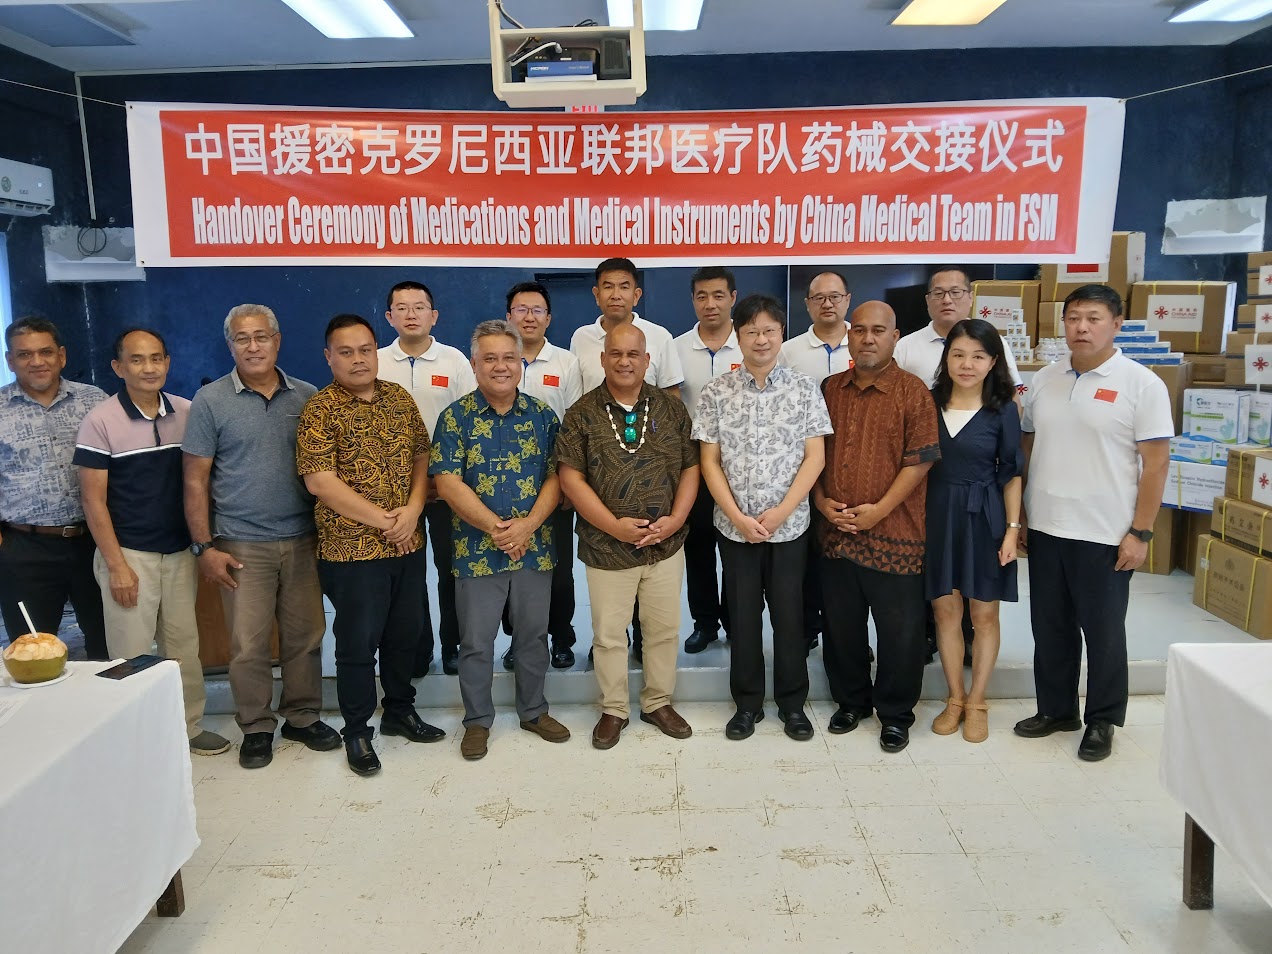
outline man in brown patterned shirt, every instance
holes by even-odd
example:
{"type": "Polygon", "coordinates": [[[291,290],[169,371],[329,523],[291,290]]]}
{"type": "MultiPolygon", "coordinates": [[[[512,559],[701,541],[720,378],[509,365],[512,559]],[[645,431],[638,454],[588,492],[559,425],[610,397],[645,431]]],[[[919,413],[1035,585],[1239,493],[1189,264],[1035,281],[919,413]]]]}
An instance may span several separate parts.
{"type": "Polygon", "coordinates": [[[579,559],[585,564],[591,605],[595,667],[601,695],[602,714],[592,734],[592,744],[601,750],[613,747],[628,724],[629,704],[626,630],[637,598],[644,645],[641,718],[673,738],[689,738],[692,729],[671,707],[679,645],[680,597],[684,567],[683,544],[688,531],[685,523],[696,497],[698,482],[698,450],[691,438],[691,421],[682,401],[643,381],[650,361],[643,331],[628,322],[608,331],[600,358],[606,379],[569,408],[556,442],[560,485],[578,513],[579,559]]]}
{"type": "Polygon", "coordinates": [[[883,302],[869,301],[853,311],[848,336],[853,368],[825,379],[822,389],[835,433],[826,438],[827,464],[812,494],[820,519],[826,634],[823,656],[831,693],[838,706],[827,727],[831,733],[846,733],[875,710],[882,726],[879,743],[885,751],[898,752],[906,747],[914,708],[920,696],[924,660],[923,565],[927,471],[940,456],[935,404],[924,381],[896,366],[892,353],[899,338],[894,311],[883,302]],[[874,615],[878,640],[878,668],[873,688],[870,676],[868,617],[874,615]]]}
{"type": "Polygon", "coordinates": [[[369,323],[358,315],[338,315],[327,325],[325,354],[335,380],[310,398],[301,412],[297,438],[297,470],[314,497],[318,540],[318,572],[323,591],[337,611],[332,625],[336,643],[337,688],[347,759],[353,772],[367,776],[380,770],[368,721],[376,706],[375,668],[378,651],[384,711],[380,727],[381,735],[400,735],[416,742],[435,742],[445,733],[421,720],[414,707],[415,693],[410,674],[425,621],[420,595],[426,588],[426,567],[419,522],[426,495],[430,439],[416,404],[405,387],[377,379],[378,361],[375,335],[369,323]]]}

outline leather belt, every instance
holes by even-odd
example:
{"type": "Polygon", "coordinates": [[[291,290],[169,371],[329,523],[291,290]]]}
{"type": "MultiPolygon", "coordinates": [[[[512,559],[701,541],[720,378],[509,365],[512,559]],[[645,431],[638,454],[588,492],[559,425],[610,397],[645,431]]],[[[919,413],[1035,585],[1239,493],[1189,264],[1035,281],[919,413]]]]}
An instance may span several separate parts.
{"type": "Polygon", "coordinates": [[[64,538],[75,538],[88,533],[87,523],[80,523],[62,526],[48,526],[23,524],[7,522],[2,522],[0,526],[7,530],[12,529],[20,532],[64,538]]]}

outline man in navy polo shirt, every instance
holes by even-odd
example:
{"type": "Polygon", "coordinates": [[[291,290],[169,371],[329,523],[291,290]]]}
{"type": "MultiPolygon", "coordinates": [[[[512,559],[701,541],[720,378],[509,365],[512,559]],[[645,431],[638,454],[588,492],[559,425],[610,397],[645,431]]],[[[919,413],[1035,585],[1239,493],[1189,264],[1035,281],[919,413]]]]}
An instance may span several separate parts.
{"type": "Polygon", "coordinates": [[[150,652],[156,642],[160,653],[180,663],[188,738],[192,753],[214,756],[230,748],[227,739],[198,725],[204,713],[205,693],[195,612],[196,562],[183,513],[182,443],[190,401],[162,391],[171,362],[165,341],[156,331],[130,328],[115,340],[112,368],[124,382],[124,390],[91,409],[80,426],[73,462],[78,465],[85,516],[97,546],[93,569],[101,589],[111,595],[103,600],[107,645],[112,656],[129,658],[150,652]]]}

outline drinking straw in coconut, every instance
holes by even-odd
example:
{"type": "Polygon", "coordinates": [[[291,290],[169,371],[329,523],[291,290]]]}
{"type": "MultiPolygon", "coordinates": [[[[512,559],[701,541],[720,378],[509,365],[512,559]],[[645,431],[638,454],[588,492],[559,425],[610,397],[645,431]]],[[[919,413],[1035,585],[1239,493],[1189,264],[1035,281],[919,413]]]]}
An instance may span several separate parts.
{"type": "Polygon", "coordinates": [[[35,635],[37,631],[27,610],[23,602],[19,601],[18,605],[24,619],[27,624],[30,634],[35,635]]]}

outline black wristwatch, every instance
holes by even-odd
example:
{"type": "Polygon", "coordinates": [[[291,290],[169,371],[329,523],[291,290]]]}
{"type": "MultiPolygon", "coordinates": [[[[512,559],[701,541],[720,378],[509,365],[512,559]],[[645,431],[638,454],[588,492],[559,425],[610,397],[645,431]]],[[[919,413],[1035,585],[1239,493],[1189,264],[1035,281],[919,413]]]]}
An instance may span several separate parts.
{"type": "Polygon", "coordinates": [[[200,557],[206,551],[215,547],[212,541],[207,541],[209,542],[201,543],[195,542],[190,545],[189,549],[196,557],[200,557]]]}
{"type": "Polygon", "coordinates": [[[1140,530],[1133,527],[1127,531],[1129,535],[1133,536],[1143,542],[1147,543],[1151,541],[1154,535],[1152,529],[1140,530]]]}

